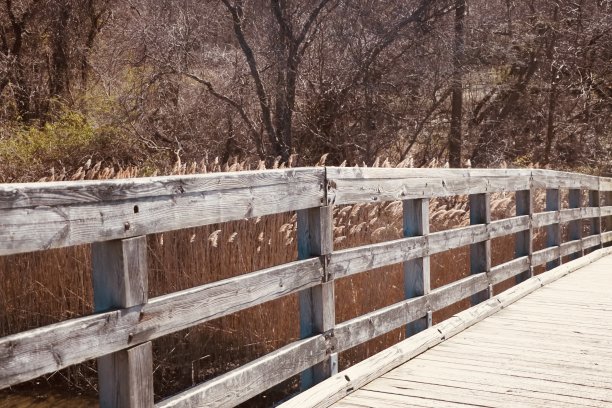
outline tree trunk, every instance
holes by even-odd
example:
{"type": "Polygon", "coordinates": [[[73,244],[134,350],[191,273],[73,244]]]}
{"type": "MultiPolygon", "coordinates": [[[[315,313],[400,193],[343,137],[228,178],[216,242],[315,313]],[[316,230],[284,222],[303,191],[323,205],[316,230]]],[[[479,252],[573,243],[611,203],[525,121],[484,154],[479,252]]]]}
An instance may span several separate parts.
{"type": "MultiPolygon", "coordinates": [[[[547,57],[550,64],[550,84],[548,104],[547,122],[547,126],[545,148],[543,163],[545,165],[549,163],[555,132],[555,125],[554,118],[555,116],[556,102],[558,94],[558,79],[557,77],[559,73],[554,58],[554,50],[557,38],[556,27],[551,30],[551,36],[547,51],[547,57]]],[[[553,15],[553,21],[556,25],[558,21],[559,6],[555,3],[553,15]]]]}
{"type": "Polygon", "coordinates": [[[448,148],[449,166],[455,168],[461,167],[462,129],[463,103],[463,69],[465,49],[464,31],[464,25],[466,4],[466,0],[455,0],[455,17],[454,30],[453,53],[452,95],[451,100],[451,118],[448,148]]]}

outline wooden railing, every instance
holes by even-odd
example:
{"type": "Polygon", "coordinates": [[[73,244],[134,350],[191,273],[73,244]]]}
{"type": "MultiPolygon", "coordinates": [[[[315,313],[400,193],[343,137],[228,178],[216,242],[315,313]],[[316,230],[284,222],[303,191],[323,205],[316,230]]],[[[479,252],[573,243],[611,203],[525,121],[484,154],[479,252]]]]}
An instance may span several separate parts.
{"type": "Polygon", "coordinates": [[[336,168],[329,167],[121,180],[0,185],[0,255],[92,243],[95,314],[0,338],[0,389],[97,357],[101,407],[153,407],[151,340],[228,314],[299,292],[301,339],[236,369],[154,405],[160,407],[234,406],[301,372],[303,389],[328,377],[337,370],[337,353],[405,325],[410,335],[431,325],[431,313],[471,296],[473,305],[493,295],[491,286],[515,276],[518,282],[532,276],[535,267],[546,264],[548,269],[560,264],[563,257],[576,257],[612,242],[612,178],[541,170],[336,168]],[[148,300],[146,235],[160,232],[297,210],[299,260],[292,262],[148,300]],[[333,205],[403,200],[404,239],[333,251],[333,205]],[[334,302],[334,281],[351,275],[402,262],[405,270],[405,300],[336,325],[334,302]],[[430,287],[429,256],[461,246],[470,246],[471,276],[436,289],[430,287]],[[471,226],[429,233],[429,198],[469,194],[471,226]],[[516,217],[491,221],[489,198],[493,192],[516,192],[516,217]],[[516,259],[491,267],[491,240],[514,233],[516,259]],[[533,252],[533,229],[546,227],[548,248],[533,252]],[[535,214],[533,202],[536,189],[546,189],[546,211],[535,214]],[[569,208],[561,209],[561,189],[568,189],[569,208]],[[568,222],[569,242],[561,242],[561,226],[568,222]],[[583,237],[583,220],[590,220],[590,235],[583,237]],[[581,202],[585,189],[588,193],[588,202],[581,202]]]}

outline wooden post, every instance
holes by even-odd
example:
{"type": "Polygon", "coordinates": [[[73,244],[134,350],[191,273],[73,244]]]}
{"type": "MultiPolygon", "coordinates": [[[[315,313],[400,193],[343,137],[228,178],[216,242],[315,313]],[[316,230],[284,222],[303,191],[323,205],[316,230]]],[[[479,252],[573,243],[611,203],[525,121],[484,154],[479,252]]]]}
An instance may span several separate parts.
{"type": "MultiPolygon", "coordinates": [[[[591,219],[591,223],[590,234],[593,235],[601,235],[602,229],[602,219],[601,215],[599,215],[591,219]]],[[[589,190],[589,207],[599,208],[601,206],[600,193],[598,190],[589,190]]],[[[601,243],[597,246],[588,251],[591,252],[598,248],[602,248],[603,244],[601,243]]]]}
{"type": "MultiPolygon", "coordinates": [[[[316,334],[328,333],[332,336],[335,323],[335,305],[333,276],[329,276],[326,271],[322,284],[300,292],[299,296],[300,318],[300,338],[306,338],[316,334]]],[[[297,211],[298,230],[298,259],[305,259],[317,256],[324,257],[332,252],[333,246],[333,206],[326,206],[297,211]]],[[[329,358],[302,373],[301,378],[301,388],[304,390],[337,373],[337,354],[330,350],[329,358]]]]}
{"type": "MultiPolygon", "coordinates": [[[[610,216],[602,217],[602,232],[605,231],[607,232],[612,231],[612,215],[610,216]]],[[[603,206],[612,206],[612,191],[604,191],[602,196],[603,206]]],[[[607,247],[612,246],[612,241],[603,245],[603,247],[607,247]]]]}
{"type": "MultiPolygon", "coordinates": [[[[470,245],[470,267],[472,275],[484,272],[490,272],[491,268],[491,243],[489,239],[470,245]]],[[[488,224],[491,222],[490,201],[490,197],[489,193],[482,193],[478,194],[473,194],[469,195],[470,214],[470,225],[483,224],[488,224]]],[[[488,290],[485,290],[472,296],[471,301],[473,306],[489,298],[490,294],[488,290]]]]}
{"type": "MultiPolygon", "coordinates": [[[[430,259],[428,255],[423,257],[404,262],[404,290],[406,299],[424,295],[430,293],[430,259]]],[[[403,201],[403,233],[404,237],[425,236],[429,233],[429,199],[413,199],[403,201]]],[[[408,324],[406,328],[406,338],[431,326],[431,321],[426,314],[423,318],[408,324]]]]}
{"type": "MultiPolygon", "coordinates": [[[[546,227],[547,247],[551,247],[560,246],[561,242],[561,233],[560,222],[555,223],[546,227]]],[[[559,189],[546,189],[546,204],[545,211],[555,211],[559,212],[561,202],[559,189]]],[[[548,262],[546,266],[546,270],[550,270],[562,264],[561,256],[555,260],[548,262]]]]}
{"type": "MultiPolygon", "coordinates": [[[[568,230],[569,234],[569,241],[582,240],[582,219],[578,219],[569,222],[568,230]]],[[[569,189],[568,199],[569,203],[569,208],[580,208],[582,203],[582,193],[580,189],[569,189]]],[[[580,251],[569,255],[569,258],[572,260],[581,257],[583,253],[582,247],[580,251]]]]}
{"type": "Polygon", "coordinates": [[[517,275],[515,279],[517,284],[533,276],[533,269],[531,266],[531,258],[533,251],[533,229],[531,221],[533,214],[533,194],[531,190],[524,190],[515,192],[516,212],[516,216],[529,215],[530,219],[529,228],[530,229],[516,233],[515,240],[515,257],[529,256],[529,270],[517,275]]]}
{"type": "MultiPolygon", "coordinates": [[[[145,235],[133,238],[96,243],[92,244],[93,282],[95,312],[101,312],[119,308],[126,308],[146,303],[148,296],[147,263],[147,244],[145,235]]],[[[101,408],[129,408],[154,407],[152,346],[150,341],[130,348],[98,358],[99,399],[101,408]]]]}

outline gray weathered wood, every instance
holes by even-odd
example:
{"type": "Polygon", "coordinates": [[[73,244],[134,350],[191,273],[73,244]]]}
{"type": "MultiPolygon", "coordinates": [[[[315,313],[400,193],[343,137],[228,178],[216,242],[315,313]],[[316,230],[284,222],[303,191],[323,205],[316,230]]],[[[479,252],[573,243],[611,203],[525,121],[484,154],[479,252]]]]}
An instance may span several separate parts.
{"type": "MultiPolygon", "coordinates": [[[[533,252],[533,227],[526,230],[515,234],[515,257],[517,258],[526,256],[530,259],[533,252]]],[[[523,190],[515,192],[516,210],[516,216],[526,215],[530,217],[533,215],[533,202],[534,196],[531,190],[523,190]]],[[[516,276],[516,283],[520,283],[525,280],[533,276],[533,271],[530,265],[524,272],[516,276]]]]}
{"type": "MultiPolygon", "coordinates": [[[[295,397],[280,405],[280,408],[295,408],[310,407],[323,408],[328,407],[345,396],[354,392],[375,379],[406,362],[490,316],[529,294],[543,285],[547,285],[572,272],[612,252],[607,249],[596,251],[576,261],[571,262],[556,269],[534,277],[487,301],[460,313],[445,321],[373,356],[366,360],[351,367],[326,381],[295,397]]],[[[446,406],[446,400],[438,406],[446,406]]]]}
{"type": "MultiPolygon", "coordinates": [[[[129,239],[97,243],[92,246],[94,300],[95,312],[103,312],[112,309],[122,309],[144,304],[148,298],[147,239],[143,236],[129,239]]],[[[107,408],[153,407],[153,366],[151,341],[143,344],[107,355],[98,358],[98,376],[100,407],[107,408]]]]}
{"type": "Polygon", "coordinates": [[[333,252],[329,257],[328,272],[337,279],[384,266],[401,263],[413,259],[476,243],[529,229],[529,216],[519,216],[506,219],[493,221],[489,224],[479,224],[432,233],[425,237],[421,236],[411,237],[353,248],[333,252]]]}
{"type": "MultiPolygon", "coordinates": [[[[553,224],[548,226],[546,229],[547,243],[547,247],[558,247],[561,242],[560,215],[559,211],[561,208],[561,197],[558,189],[546,189],[546,211],[554,211],[557,217],[557,221],[553,224]]],[[[561,264],[561,259],[558,255],[557,258],[552,258],[546,265],[547,270],[553,269],[561,264]]]]}
{"type": "Polygon", "coordinates": [[[405,300],[344,322],[337,325],[334,330],[337,341],[337,351],[343,351],[419,319],[429,311],[436,311],[487,289],[489,285],[488,278],[484,272],[480,274],[472,275],[431,291],[429,294],[405,300]]]}
{"type": "MultiPolygon", "coordinates": [[[[589,204],[588,202],[589,207],[596,209],[599,211],[601,206],[601,198],[599,190],[589,190],[588,196],[589,204]]],[[[591,217],[590,230],[590,235],[593,236],[600,235],[602,226],[602,219],[600,214],[592,218],[591,217]]],[[[599,237],[599,241],[594,249],[590,240],[584,239],[584,248],[593,250],[602,247],[601,242],[601,237],[599,237]]]]}
{"type": "Polygon", "coordinates": [[[226,173],[197,176],[176,176],[146,179],[114,180],[93,182],[7,185],[0,187],[0,256],[31,251],[118,239],[290,211],[319,206],[324,197],[324,173],[322,169],[290,169],[265,172],[226,173]]]}
{"type": "Polygon", "coordinates": [[[97,243],[92,245],[92,259],[93,271],[92,275],[94,292],[94,302],[95,312],[102,312],[114,309],[125,308],[146,303],[148,298],[147,259],[147,241],[145,236],[97,243]]]}
{"type": "MultiPolygon", "coordinates": [[[[430,289],[430,260],[428,255],[423,257],[409,260],[404,263],[404,295],[406,299],[424,295],[429,293],[430,289]]],[[[425,236],[429,233],[429,199],[414,199],[403,201],[403,231],[404,237],[425,236]]],[[[406,326],[406,336],[410,336],[428,327],[427,316],[425,313],[422,318],[406,326]]]]}
{"type": "Polygon", "coordinates": [[[514,277],[521,273],[530,268],[531,264],[531,260],[529,256],[522,256],[522,257],[514,259],[508,262],[492,267],[489,273],[489,281],[492,285],[502,282],[507,279],[514,277]]]}
{"type": "Polygon", "coordinates": [[[98,359],[98,369],[100,404],[100,408],[113,407],[139,407],[153,407],[154,402],[153,381],[153,375],[152,342],[147,342],[140,345],[126,349],[98,359]]]}
{"type": "Polygon", "coordinates": [[[0,338],[0,388],[26,381],[62,368],[123,349],[226,315],[320,284],[323,278],[323,269],[319,257],[278,266],[154,298],[144,305],[82,317],[0,338]],[[104,338],[104,342],[100,343],[100,338],[104,338]]]}
{"type": "MultiPolygon", "coordinates": [[[[569,222],[568,229],[569,241],[581,240],[582,236],[582,218],[569,222]]],[[[570,209],[575,208],[581,209],[582,201],[582,191],[579,189],[570,189],[568,196],[569,205],[570,209]]],[[[575,253],[569,253],[570,259],[575,259],[583,255],[582,246],[580,246],[575,253]]]]}
{"type": "Polygon", "coordinates": [[[221,407],[233,407],[251,398],[312,366],[330,358],[326,351],[331,347],[330,342],[324,335],[316,335],[292,343],[227,373],[184,391],[155,405],[156,408],[181,408],[204,407],[216,408],[221,407]]]}
{"type": "MultiPolygon", "coordinates": [[[[335,300],[333,275],[327,274],[321,284],[300,292],[300,338],[306,338],[318,334],[330,332],[335,324],[335,300]]],[[[298,211],[297,217],[298,239],[298,255],[300,259],[306,259],[315,256],[324,259],[333,251],[333,206],[325,206],[298,211]]],[[[304,371],[301,376],[301,388],[306,389],[332,375],[333,363],[331,356],[315,366],[304,371]]]]}
{"type": "MultiPolygon", "coordinates": [[[[485,241],[471,244],[470,249],[470,270],[472,274],[488,273],[491,268],[491,243],[489,239],[485,241]]],[[[470,214],[470,225],[485,224],[490,224],[491,220],[490,201],[490,196],[487,192],[480,194],[472,194],[469,196],[470,214]]],[[[487,299],[488,295],[487,290],[472,296],[472,305],[475,305],[487,299]]]]}

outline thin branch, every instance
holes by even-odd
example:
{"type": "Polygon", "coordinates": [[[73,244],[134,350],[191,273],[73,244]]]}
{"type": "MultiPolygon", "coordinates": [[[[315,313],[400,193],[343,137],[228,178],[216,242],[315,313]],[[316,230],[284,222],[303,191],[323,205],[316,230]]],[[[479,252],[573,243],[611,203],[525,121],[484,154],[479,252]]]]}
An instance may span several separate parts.
{"type": "Polygon", "coordinates": [[[283,144],[275,130],[273,125],[269,99],[262,80],[254,53],[247,41],[244,34],[242,24],[243,10],[242,1],[238,0],[235,6],[230,3],[229,0],[221,0],[227,9],[232,17],[234,31],[239,44],[247,61],[253,79],[255,83],[256,90],[260,104],[262,121],[272,145],[277,147],[283,144]]]}
{"type": "Polygon", "coordinates": [[[210,94],[234,108],[244,121],[252,135],[257,146],[259,155],[263,160],[265,157],[265,151],[260,133],[258,132],[254,123],[249,117],[242,105],[227,96],[222,94],[215,90],[215,89],[211,82],[204,79],[194,74],[185,72],[178,72],[178,73],[195,81],[205,86],[210,94]]]}

